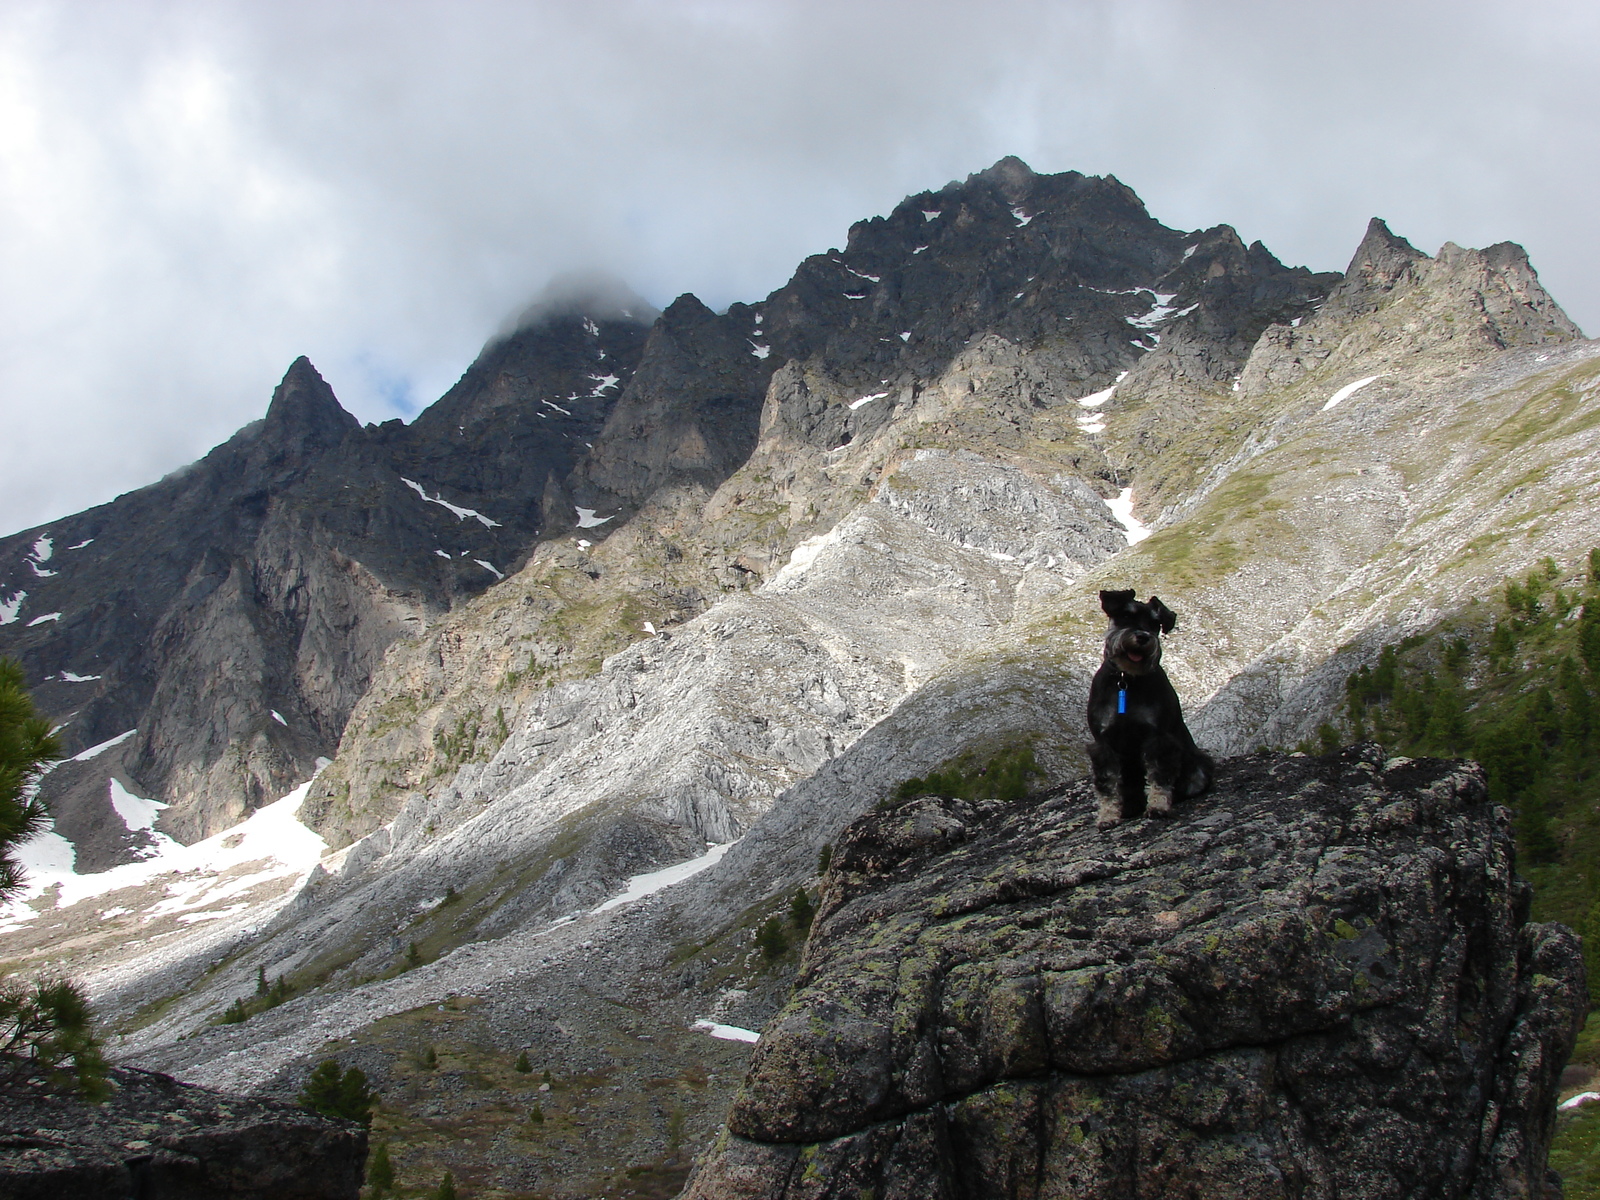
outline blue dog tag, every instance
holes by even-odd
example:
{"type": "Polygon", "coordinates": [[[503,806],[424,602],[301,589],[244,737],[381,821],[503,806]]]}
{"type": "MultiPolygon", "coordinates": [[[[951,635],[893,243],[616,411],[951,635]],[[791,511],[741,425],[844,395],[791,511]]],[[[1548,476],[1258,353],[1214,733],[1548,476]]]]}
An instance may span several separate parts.
{"type": "Polygon", "coordinates": [[[1117,701],[1117,712],[1124,715],[1127,711],[1127,693],[1125,688],[1118,690],[1117,701]]]}

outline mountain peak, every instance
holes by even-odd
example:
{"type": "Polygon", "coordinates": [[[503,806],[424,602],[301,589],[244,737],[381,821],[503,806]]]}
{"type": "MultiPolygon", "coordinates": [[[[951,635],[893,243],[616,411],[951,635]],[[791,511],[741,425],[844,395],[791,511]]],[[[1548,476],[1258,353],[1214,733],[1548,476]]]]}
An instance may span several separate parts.
{"type": "Polygon", "coordinates": [[[644,326],[651,325],[659,314],[655,308],[622,280],[603,272],[593,271],[575,271],[555,276],[547,282],[538,297],[506,323],[496,336],[503,338],[559,317],[578,316],[600,321],[629,321],[644,326]]]}
{"type": "Polygon", "coordinates": [[[265,418],[263,433],[272,440],[309,448],[330,447],[360,428],[359,422],[340,405],[332,390],[307,357],[302,355],[292,363],[274,393],[265,418]]]}
{"type": "Polygon", "coordinates": [[[1024,161],[1013,155],[1007,155],[985,170],[972,176],[973,181],[981,180],[993,184],[1009,202],[1015,203],[1025,199],[1032,189],[1036,174],[1024,161]]]}
{"type": "Polygon", "coordinates": [[[1387,295],[1411,276],[1415,265],[1428,260],[1428,256],[1394,233],[1381,218],[1373,217],[1347,268],[1344,278],[1332,292],[1324,309],[1354,316],[1373,311],[1380,307],[1387,295]]]}

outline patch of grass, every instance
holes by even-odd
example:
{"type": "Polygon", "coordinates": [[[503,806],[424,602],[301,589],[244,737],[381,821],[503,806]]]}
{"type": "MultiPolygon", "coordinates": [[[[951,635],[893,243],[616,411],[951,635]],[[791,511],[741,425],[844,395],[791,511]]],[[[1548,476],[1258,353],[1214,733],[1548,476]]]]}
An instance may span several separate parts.
{"type": "Polygon", "coordinates": [[[1021,799],[1027,794],[1031,781],[1044,775],[1036,762],[1032,743],[1024,743],[1003,748],[985,762],[980,762],[975,754],[969,752],[945,763],[925,777],[916,777],[903,781],[884,804],[891,806],[921,795],[934,795],[952,799],[996,799],[1009,802],[1021,799]]]}

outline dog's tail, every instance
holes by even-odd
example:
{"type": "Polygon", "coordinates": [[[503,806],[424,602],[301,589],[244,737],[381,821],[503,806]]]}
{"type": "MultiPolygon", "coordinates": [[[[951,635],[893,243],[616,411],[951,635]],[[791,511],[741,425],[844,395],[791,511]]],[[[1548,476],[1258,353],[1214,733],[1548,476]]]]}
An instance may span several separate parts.
{"type": "Polygon", "coordinates": [[[1196,750],[1188,771],[1182,781],[1183,794],[1187,797],[1193,797],[1209,789],[1215,780],[1215,764],[1211,757],[1202,751],[1196,750]]]}

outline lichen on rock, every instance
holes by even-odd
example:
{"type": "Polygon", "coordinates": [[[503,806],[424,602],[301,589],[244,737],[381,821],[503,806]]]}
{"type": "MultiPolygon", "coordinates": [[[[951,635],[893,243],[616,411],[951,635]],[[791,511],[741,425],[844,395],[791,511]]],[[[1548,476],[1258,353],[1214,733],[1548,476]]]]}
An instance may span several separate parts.
{"type": "Polygon", "coordinates": [[[941,1197],[1327,1196],[1541,1196],[1559,1075],[1588,1004],[1578,940],[1564,926],[1527,923],[1528,886],[1517,877],[1507,814],[1489,804],[1478,767],[1435,760],[1388,760],[1371,745],[1322,759],[1260,755],[1229,763],[1216,790],[1165,822],[1146,820],[1098,833],[1086,784],[1009,805],[923,797],[860,817],[839,842],[793,998],[767,1029],[728,1119],[729,1134],[697,1169],[688,1197],[936,1196],[941,1197]]]}

